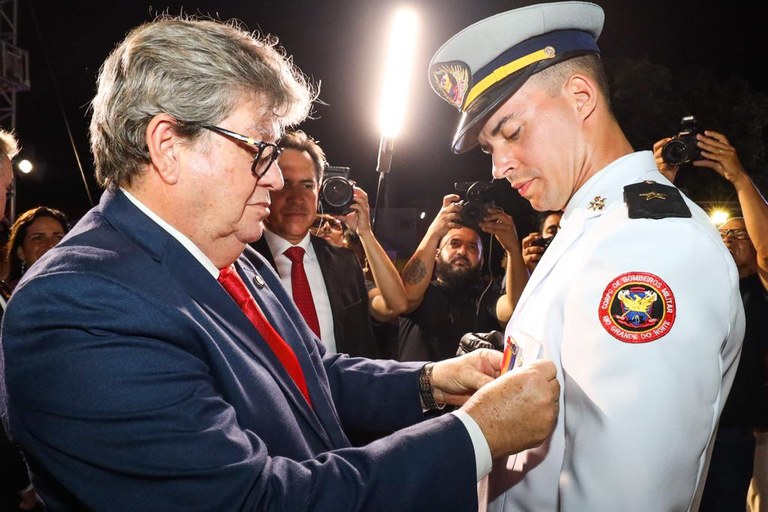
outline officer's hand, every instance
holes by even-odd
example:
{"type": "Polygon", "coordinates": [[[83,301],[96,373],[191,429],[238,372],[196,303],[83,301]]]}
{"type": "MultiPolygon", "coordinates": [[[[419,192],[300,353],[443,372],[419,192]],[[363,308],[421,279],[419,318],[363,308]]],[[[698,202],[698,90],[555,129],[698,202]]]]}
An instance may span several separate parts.
{"type": "Polygon", "coordinates": [[[513,369],[482,388],[470,398],[462,408],[477,422],[487,441],[494,459],[540,445],[552,433],[559,411],[560,385],[556,378],[556,367],[551,361],[537,360],[525,366],[513,369]]]}

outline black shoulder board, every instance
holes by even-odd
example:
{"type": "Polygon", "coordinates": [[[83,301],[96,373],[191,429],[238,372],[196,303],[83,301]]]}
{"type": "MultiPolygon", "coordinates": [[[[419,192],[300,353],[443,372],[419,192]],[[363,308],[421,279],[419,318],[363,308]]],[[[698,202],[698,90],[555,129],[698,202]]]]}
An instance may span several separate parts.
{"type": "Polygon", "coordinates": [[[691,213],[680,192],[677,188],[649,180],[629,185],[624,187],[624,198],[627,205],[629,218],[649,218],[658,219],[670,217],[691,217],[691,213]]]}

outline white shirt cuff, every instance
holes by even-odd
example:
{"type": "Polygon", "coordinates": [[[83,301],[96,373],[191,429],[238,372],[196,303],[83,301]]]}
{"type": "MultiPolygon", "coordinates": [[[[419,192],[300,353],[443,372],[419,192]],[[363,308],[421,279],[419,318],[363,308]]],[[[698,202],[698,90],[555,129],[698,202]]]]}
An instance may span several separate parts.
{"type": "Polygon", "coordinates": [[[458,417],[464,425],[471,439],[475,456],[476,468],[476,476],[478,482],[491,472],[492,466],[492,461],[490,449],[486,440],[480,428],[474,419],[467,413],[460,409],[450,412],[458,417]]]}

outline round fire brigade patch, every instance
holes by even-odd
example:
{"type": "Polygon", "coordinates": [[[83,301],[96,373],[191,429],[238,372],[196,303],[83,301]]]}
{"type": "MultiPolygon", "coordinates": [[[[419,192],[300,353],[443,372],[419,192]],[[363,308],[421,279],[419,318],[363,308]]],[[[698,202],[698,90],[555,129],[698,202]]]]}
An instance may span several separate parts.
{"type": "Polygon", "coordinates": [[[644,272],[629,272],[618,276],[609,283],[602,295],[599,307],[599,321],[606,331],[619,340],[626,343],[647,343],[663,337],[671,330],[675,319],[676,307],[673,293],[667,284],[658,276],[644,272]]]}

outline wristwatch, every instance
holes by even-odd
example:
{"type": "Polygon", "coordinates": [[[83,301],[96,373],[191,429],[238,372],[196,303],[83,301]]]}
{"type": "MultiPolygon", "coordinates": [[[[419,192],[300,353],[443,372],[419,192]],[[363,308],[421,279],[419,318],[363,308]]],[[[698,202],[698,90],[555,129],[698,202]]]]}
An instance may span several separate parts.
{"type": "Polygon", "coordinates": [[[432,374],[434,363],[428,363],[422,367],[419,378],[419,388],[423,411],[440,410],[444,408],[446,404],[437,404],[434,398],[432,384],[432,374]]]}

